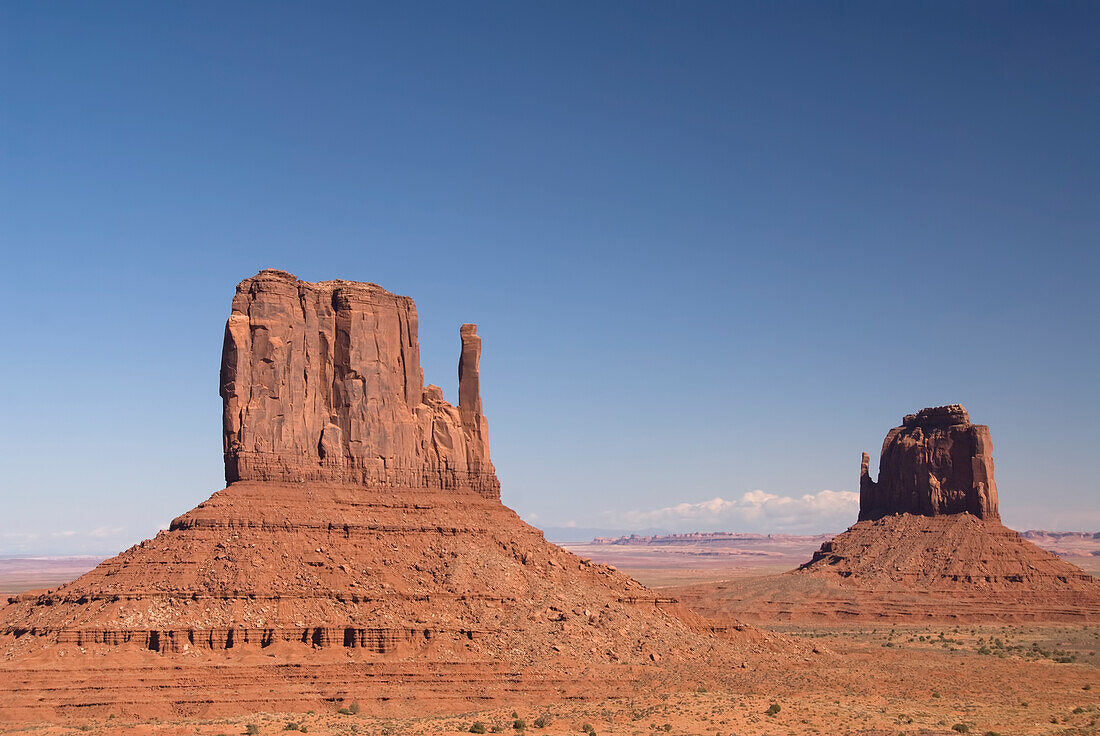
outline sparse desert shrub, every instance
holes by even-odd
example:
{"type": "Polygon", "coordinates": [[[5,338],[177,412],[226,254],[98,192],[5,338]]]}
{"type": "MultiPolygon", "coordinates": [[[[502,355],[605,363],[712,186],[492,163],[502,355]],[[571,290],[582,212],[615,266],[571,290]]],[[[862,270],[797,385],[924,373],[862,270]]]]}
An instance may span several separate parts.
{"type": "Polygon", "coordinates": [[[487,727],[485,723],[480,721],[476,721],[470,726],[469,731],[470,733],[479,734],[485,734],[487,730],[487,727]]]}
{"type": "Polygon", "coordinates": [[[491,733],[503,733],[505,730],[505,726],[499,723],[495,723],[491,728],[491,733]]]}
{"type": "Polygon", "coordinates": [[[1091,690],[1091,684],[1085,684],[1082,689],[1086,691],[1087,691],[1091,690]]]}
{"type": "Polygon", "coordinates": [[[548,715],[544,714],[538,716],[533,723],[535,727],[540,729],[545,728],[550,725],[552,721],[548,715]]]}
{"type": "Polygon", "coordinates": [[[778,703],[772,703],[769,707],[764,713],[768,716],[773,716],[780,712],[781,708],[778,703]]]}
{"type": "Polygon", "coordinates": [[[525,720],[521,718],[516,718],[513,722],[512,726],[515,731],[520,732],[524,731],[527,725],[525,720]]]}
{"type": "Polygon", "coordinates": [[[297,731],[299,727],[299,723],[287,721],[285,725],[283,731],[297,731]]]}
{"type": "Polygon", "coordinates": [[[584,723],[581,728],[582,731],[590,736],[595,736],[595,730],[593,726],[588,723],[584,723]]]}
{"type": "Polygon", "coordinates": [[[952,730],[953,730],[959,733],[969,733],[970,731],[969,726],[962,723],[958,723],[952,726],[952,730]]]}
{"type": "Polygon", "coordinates": [[[253,723],[248,723],[245,728],[245,733],[250,736],[254,736],[259,733],[259,729],[257,725],[253,723]]]}

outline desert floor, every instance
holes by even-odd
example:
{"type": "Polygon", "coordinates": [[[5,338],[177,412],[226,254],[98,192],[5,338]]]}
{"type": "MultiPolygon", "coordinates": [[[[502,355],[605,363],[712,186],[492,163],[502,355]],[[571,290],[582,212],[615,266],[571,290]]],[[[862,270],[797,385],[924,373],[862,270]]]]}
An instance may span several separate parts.
{"type": "MultiPolygon", "coordinates": [[[[284,733],[363,734],[374,736],[456,735],[480,732],[533,736],[593,733],[644,736],[667,734],[759,736],[858,734],[1100,734],[1100,627],[1093,625],[974,625],[950,623],[899,626],[862,624],[823,626],[778,625],[766,627],[829,652],[827,668],[748,669],[734,673],[731,686],[719,690],[702,685],[679,692],[639,692],[604,701],[573,701],[538,708],[519,702],[507,707],[446,717],[382,719],[360,712],[260,713],[229,719],[136,722],[113,718],[55,724],[0,724],[0,733],[73,734],[84,732],[139,735],[284,733]]],[[[602,555],[599,549],[573,547],[576,552],[613,565],[655,587],[778,572],[789,560],[770,557],[753,560],[692,560],[654,550],[602,555]]]]}

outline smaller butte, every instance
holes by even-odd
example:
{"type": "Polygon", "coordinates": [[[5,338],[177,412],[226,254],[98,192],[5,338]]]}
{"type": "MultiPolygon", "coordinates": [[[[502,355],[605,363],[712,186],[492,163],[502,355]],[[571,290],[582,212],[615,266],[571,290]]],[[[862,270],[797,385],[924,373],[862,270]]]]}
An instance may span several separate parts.
{"type": "Polygon", "coordinates": [[[901,425],[888,431],[881,451],[878,480],[870,479],[868,454],[862,454],[858,523],[826,543],[799,569],[780,575],[675,590],[682,601],[704,615],[733,615],[753,621],[809,621],[859,618],[901,620],[1100,621],[1100,582],[1082,570],[1033,544],[1000,522],[989,427],[973,424],[961,404],[927,408],[904,417],[901,425]]]}

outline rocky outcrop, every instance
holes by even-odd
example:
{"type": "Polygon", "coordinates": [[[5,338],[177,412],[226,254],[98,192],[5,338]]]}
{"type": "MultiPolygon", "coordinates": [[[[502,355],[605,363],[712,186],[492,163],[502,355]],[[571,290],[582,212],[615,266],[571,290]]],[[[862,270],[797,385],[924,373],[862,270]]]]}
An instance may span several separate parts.
{"type": "Polygon", "coordinates": [[[878,519],[888,515],[905,513],[929,516],[968,513],[983,519],[999,519],[998,503],[990,435],[988,426],[971,424],[966,410],[959,404],[924,409],[915,414],[905,416],[902,425],[889,431],[883,443],[877,483],[869,477],[869,455],[863,453],[860,483],[860,520],[878,519]]]}
{"type": "Polygon", "coordinates": [[[224,402],[223,431],[227,483],[244,480],[290,482],[322,481],[382,487],[470,489],[488,497],[499,497],[499,485],[488,453],[486,420],[482,413],[478,374],[481,342],[472,323],[461,327],[460,400],[458,409],[445,401],[438,386],[424,386],[419,354],[417,313],[413,301],[374,284],[344,281],[304,282],[283,271],[267,270],[238,284],[226,328],[221,371],[221,394],[224,402]]]}

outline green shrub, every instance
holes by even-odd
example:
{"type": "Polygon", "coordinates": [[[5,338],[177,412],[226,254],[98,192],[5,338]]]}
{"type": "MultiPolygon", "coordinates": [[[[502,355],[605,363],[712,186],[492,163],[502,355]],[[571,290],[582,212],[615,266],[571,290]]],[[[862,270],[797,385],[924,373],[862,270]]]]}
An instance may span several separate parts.
{"type": "Polygon", "coordinates": [[[485,734],[487,730],[487,727],[485,723],[480,721],[476,721],[470,726],[469,731],[470,733],[479,734],[485,734]]]}
{"type": "Polygon", "coordinates": [[[504,724],[496,723],[491,727],[491,733],[503,733],[505,730],[504,724]]]}
{"type": "Polygon", "coordinates": [[[513,722],[512,726],[514,730],[521,732],[525,730],[527,725],[525,720],[521,718],[516,718],[513,722]]]}
{"type": "Polygon", "coordinates": [[[958,723],[952,726],[952,730],[953,730],[959,733],[969,733],[970,731],[969,726],[962,723],[958,723]]]}
{"type": "Polygon", "coordinates": [[[535,727],[540,729],[545,728],[550,725],[552,721],[548,715],[542,714],[536,718],[533,724],[535,727]]]}
{"type": "Polygon", "coordinates": [[[773,716],[780,712],[781,708],[777,703],[772,703],[769,707],[764,713],[768,716],[773,716]]]}
{"type": "Polygon", "coordinates": [[[287,721],[285,725],[283,731],[297,731],[299,727],[299,723],[287,721]]]}
{"type": "Polygon", "coordinates": [[[259,733],[259,729],[257,725],[253,723],[246,724],[245,733],[250,736],[254,736],[259,733]]]}

